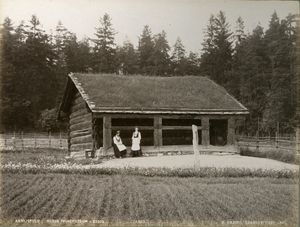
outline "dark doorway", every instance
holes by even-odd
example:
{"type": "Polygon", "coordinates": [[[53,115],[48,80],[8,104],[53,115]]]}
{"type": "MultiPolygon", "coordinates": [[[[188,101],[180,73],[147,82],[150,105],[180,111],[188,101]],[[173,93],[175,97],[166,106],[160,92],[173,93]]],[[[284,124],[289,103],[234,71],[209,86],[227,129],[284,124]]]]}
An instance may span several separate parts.
{"type": "Polygon", "coordinates": [[[227,119],[216,119],[214,120],[209,120],[210,139],[210,144],[213,145],[219,146],[223,146],[227,144],[227,127],[228,123],[227,119]]]}
{"type": "MultiPolygon", "coordinates": [[[[162,132],[163,141],[163,145],[192,145],[193,135],[192,130],[192,126],[193,124],[199,126],[201,126],[201,119],[164,119],[163,117],[162,121],[162,125],[165,126],[178,126],[178,127],[182,126],[190,128],[191,129],[163,129],[162,132]]],[[[200,143],[201,145],[201,138],[202,138],[201,134],[201,130],[198,130],[199,145],[200,143]]]]}

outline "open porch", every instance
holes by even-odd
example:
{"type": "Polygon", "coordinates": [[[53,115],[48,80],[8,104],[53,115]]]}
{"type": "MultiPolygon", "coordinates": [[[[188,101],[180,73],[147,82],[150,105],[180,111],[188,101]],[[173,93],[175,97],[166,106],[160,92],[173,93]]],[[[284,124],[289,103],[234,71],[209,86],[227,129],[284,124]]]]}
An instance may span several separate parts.
{"type": "Polygon", "coordinates": [[[236,151],[234,144],[235,138],[235,128],[240,119],[236,116],[228,115],[158,115],[115,114],[94,114],[93,119],[93,130],[94,146],[95,150],[101,149],[102,155],[108,155],[113,153],[112,144],[112,138],[115,134],[117,130],[121,130],[121,137],[124,144],[128,149],[127,152],[130,153],[131,138],[134,127],[138,127],[142,135],[142,140],[141,145],[144,153],[165,153],[172,152],[193,153],[192,141],[193,137],[192,129],[192,125],[197,125],[198,130],[199,150],[201,153],[222,152],[235,153],[236,151]]]}

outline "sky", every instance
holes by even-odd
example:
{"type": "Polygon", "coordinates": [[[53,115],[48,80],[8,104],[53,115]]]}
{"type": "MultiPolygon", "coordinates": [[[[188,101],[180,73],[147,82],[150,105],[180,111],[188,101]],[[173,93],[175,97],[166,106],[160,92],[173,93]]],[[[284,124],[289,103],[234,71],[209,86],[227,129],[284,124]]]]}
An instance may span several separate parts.
{"type": "Polygon", "coordinates": [[[7,16],[11,18],[16,26],[22,21],[29,21],[32,14],[36,15],[47,32],[54,31],[59,19],[69,31],[76,33],[77,37],[81,39],[85,37],[94,38],[95,29],[99,24],[99,18],[107,13],[111,16],[113,27],[117,32],[115,37],[117,45],[121,45],[126,40],[130,40],[136,47],[138,43],[138,37],[142,32],[144,26],[149,25],[153,34],[156,34],[165,29],[170,46],[173,46],[177,38],[180,37],[186,49],[189,51],[199,52],[204,38],[204,32],[208,22],[209,18],[212,14],[216,15],[220,10],[224,11],[232,30],[235,30],[235,22],[240,15],[243,18],[246,32],[250,32],[259,24],[266,29],[272,14],[275,10],[280,18],[284,18],[290,13],[295,14],[299,14],[299,1],[249,1],[241,0],[237,1],[231,0],[0,0],[0,10],[1,22],[7,16]]]}

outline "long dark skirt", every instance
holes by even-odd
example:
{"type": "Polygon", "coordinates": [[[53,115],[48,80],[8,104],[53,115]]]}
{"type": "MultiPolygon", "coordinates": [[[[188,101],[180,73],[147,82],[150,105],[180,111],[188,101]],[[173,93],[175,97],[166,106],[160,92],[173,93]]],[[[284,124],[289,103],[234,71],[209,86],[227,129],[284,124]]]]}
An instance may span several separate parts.
{"type": "Polygon", "coordinates": [[[132,157],[138,157],[142,156],[142,150],[141,149],[139,150],[131,150],[131,153],[132,157]]]}
{"type": "Polygon", "coordinates": [[[122,158],[126,157],[127,151],[125,148],[124,150],[120,151],[120,154],[122,158]]]}
{"type": "Polygon", "coordinates": [[[120,157],[120,152],[118,148],[115,144],[113,144],[113,148],[115,157],[118,158],[120,157]]]}

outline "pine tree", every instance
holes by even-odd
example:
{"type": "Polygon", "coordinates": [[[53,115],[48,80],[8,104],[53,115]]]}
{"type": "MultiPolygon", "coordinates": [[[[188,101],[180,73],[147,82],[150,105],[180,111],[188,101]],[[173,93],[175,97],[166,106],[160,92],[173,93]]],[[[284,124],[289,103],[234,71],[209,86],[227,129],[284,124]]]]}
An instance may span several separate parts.
{"type": "Polygon", "coordinates": [[[117,55],[118,63],[121,75],[122,74],[126,74],[124,75],[130,74],[134,74],[138,73],[139,68],[138,61],[138,55],[133,45],[130,41],[129,42],[128,40],[124,42],[122,47],[119,47],[117,50],[117,55]]]}
{"type": "Polygon", "coordinates": [[[154,47],[154,43],[151,30],[149,26],[147,24],[144,28],[142,33],[139,38],[139,43],[138,47],[139,59],[140,72],[143,74],[150,74],[154,65],[153,58],[154,47]]]}
{"type": "Polygon", "coordinates": [[[231,41],[232,34],[229,29],[229,25],[226,20],[225,14],[221,10],[217,16],[211,16],[206,30],[206,34],[205,39],[203,45],[203,53],[201,57],[201,68],[202,74],[207,75],[221,85],[225,85],[228,80],[227,76],[227,72],[231,70],[232,56],[233,52],[232,47],[232,39],[231,41]]]}
{"type": "Polygon", "coordinates": [[[232,90],[237,92],[236,97],[249,109],[250,115],[247,121],[247,133],[253,133],[257,131],[257,124],[258,120],[262,122],[263,113],[266,107],[267,99],[269,88],[269,83],[267,78],[268,72],[268,66],[269,64],[266,51],[265,44],[263,28],[261,26],[257,26],[253,31],[253,33],[245,38],[237,47],[234,59],[235,59],[231,73],[235,75],[233,78],[238,79],[236,82],[236,87],[232,90]]]}
{"type": "Polygon", "coordinates": [[[170,58],[169,53],[170,47],[167,40],[165,31],[162,31],[162,32],[154,36],[154,48],[152,56],[153,61],[154,65],[151,74],[156,75],[165,75],[169,74],[170,64],[170,58]]]}
{"type": "Polygon", "coordinates": [[[240,68],[243,63],[242,61],[246,51],[245,44],[247,37],[244,31],[244,22],[242,18],[240,17],[239,16],[236,22],[236,28],[234,36],[235,47],[234,47],[232,59],[232,69],[228,73],[227,71],[228,81],[225,86],[230,92],[234,97],[236,97],[240,98],[241,96],[241,91],[244,84],[244,79],[243,73],[242,73],[235,69],[240,68]]]}
{"type": "Polygon", "coordinates": [[[72,34],[66,43],[65,50],[66,59],[67,67],[68,72],[89,72],[92,67],[91,61],[93,56],[92,57],[91,48],[87,39],[84,39],[80,41],[78,41],[76,35],[72,34]]]}
{"type": "Polygon", "coordinates": [[[63,91],[68,73],[69,73],[66,60],[66,55],[65,51],[67,40],[70,38],[71,34],[63,25],[61,21],[59,21],[56,27],[55,32],[52,43],[55,56],[54,55],[53,70],[56,78],[57,88],[58,93],[56,102],[58,107],[59,103],[60,104],[62,97],[63,91]]]}
{"type": "Polygon", "coordinates": [[[294,77],[293,74],[294,74],[292,66],[295,57],[294,52],[295,47],[294,44],[295,39],[293,30],[292,22],[287,24],[287,20],[280,21],[275,11],[270,20],[269,28],[266,32],[265,39],[268,56],[270,65],[268,77],[270,90],[268,94],[267,105],[264,115],[267,127],[272,128],[276,127],[277,122],[290,122],[294,115],[294,108],[292,100],[292,93],[293,89],[292,85],[294,77]]]}
{"type": "Polygon", "coordinates": [[[57,85],[53,70],[54,52],[48,36],[41,28],[40,22],[37,17],[33,15],[29,25],[25,27],[24,33],[26,37],[24,45],[24,55],[22,61],[18,63],[18,72],[19,80],[23,81],[21,92],[24,102],[29,104],[29,111],[26,113],[27,119],[25,117],[24,123],[32,126],[36,124],[39,113],[42,110],[53,106],[57,97],[56,89],[58,88],[57,85]]]}
{"type": "Polygon", "coordinates": [[[199,58],[197,53],[191,52],[190,52],[187,59],[187,68],[186,66],[185,74],[190,75],[199,75],[200,73],[200,67],[199,69],[200,63],[200,58],[199,58]]]}
{"type": "Polygon", "coordinates": [[[96,39],[91,40],[95,43],[94,52],[94,59],[93,64],[94,71],[98,72],[107,73],[112,73],[116,72],[116,58],[115,60],[116,45],[114,40],[114,36],[116,33],[112,26],[111,19],[110,17],[106,12],[103,17],[104,18],[100,18],[100,26],[96,28],[96,34],[95,32],[96,39]]]}
{"type": "Polygon", "coordinates": [[[14,113],[14,108],[13,104],[20,106],[20,103],[16,103],[18,98],[16,90],[17,90],[15,84],[17,80],[15,73],[15,69],[14,65],[15,61],[15,56],[17,45],[17,37],[13,34],[14,30],[12,22],[10,18],[5,18],[2,27],[1,31],[2,39],[1,63],[1,87],[0,92],[1,90],[0,99],[1,109],[0,113],[1,119],[1,126],[4,130],[4,128],[9,129],[15,124],[13,115],[14,113]]]}
{"type": "Polygon", "coordinates": [[[235,44],[236,46],[240,44],[246,37],[244,29],[245,29],[244,22],[242,18],[240,17],[239,16],[236,22],[236,26],[235,35],[234,34],[235,38],[235,44]]]}
{"type": "Polygon", "coordinates": [[[171,57],[173,68],[173,74],[176,75],[182,75],[186,74],[187,66],[188,63],[186,57],[186,51],[184,46],[180,38],[178,37],[173,47],[172,57],[171,57]]]}

